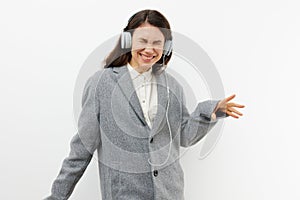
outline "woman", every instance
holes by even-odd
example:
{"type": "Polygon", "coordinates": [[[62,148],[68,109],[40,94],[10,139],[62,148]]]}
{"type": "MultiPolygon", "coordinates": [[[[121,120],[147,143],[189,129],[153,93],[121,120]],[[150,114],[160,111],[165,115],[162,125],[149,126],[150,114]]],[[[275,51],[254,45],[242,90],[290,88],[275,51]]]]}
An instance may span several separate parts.
{"type": "Polygon", "coordinates": [[[142,10],[131,17],[115,48],[106,59],[106,64],[104,69],[98,71],[90,77],[85,86],[82,102],[82,109],[78,124],[78,132],[71,141],[71,150],[69,155],[63,162],[62,168],[52,186],[52,195],[45,199],[68,199],[78,181],[84,172],[90,161],[95,150],[97,149],[102,198],[106,200],[124,199],[129,200],[140,199],[144,200],[159,199],[165,199],[180,200],[184,199],[184,187],[183,172],[179,162],[180,146],[187,147],[197,143],[217,122],[219,117],[229,116],[237,118],[243,114],[234,108],[241,108],[245,106],[230,102],[235,95],[231,96],[220,101],[206,101],[198,104],[194,112],[190,115],[185,106],[183,90],[179,83],[164,70],[172,55],[172,36],[169,23],[162,14],[154,10],[142,10]]]}

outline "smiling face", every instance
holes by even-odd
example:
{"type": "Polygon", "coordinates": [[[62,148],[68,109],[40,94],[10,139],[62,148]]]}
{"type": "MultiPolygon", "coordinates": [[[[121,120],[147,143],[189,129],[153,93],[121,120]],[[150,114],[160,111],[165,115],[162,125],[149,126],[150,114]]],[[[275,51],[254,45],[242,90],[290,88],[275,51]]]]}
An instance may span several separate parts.
{"type": "Polygon", "coordinates": [[[159,61],[162,56],[165,39],[163,34],[160,30],[160,29],[148,23],[144,23],[136,29],[134,30],[132,38],[132,48],[131,53],[132,57],[129,63],[134,68],[140,73],[149,70],[152,66],[154,64],[158,61],[159,61]]]}

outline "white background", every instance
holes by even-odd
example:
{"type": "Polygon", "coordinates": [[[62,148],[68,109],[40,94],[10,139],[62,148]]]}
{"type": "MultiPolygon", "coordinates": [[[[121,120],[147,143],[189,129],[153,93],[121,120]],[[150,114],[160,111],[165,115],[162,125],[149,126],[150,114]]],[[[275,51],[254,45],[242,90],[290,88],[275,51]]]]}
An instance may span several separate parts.
{"type": "MultiPolygon", "coordinates": [[[[226,119],[222,136],[214,150],[205,160],[199,160],[200,145],[193,146],[182,159],[182,164],[185,174],[185,195],[187,200],[241,200],[300,199],[299,185],[300,175],[300,153],[298,119],[300,94],[297,88],[299,81],[298,75],[300,46],[300,5],[295,1],[258,0],[248,1],[243,0],[181,1],[114,1],[40,0],[21,1],[12,0],[0,2],[0,58],[1,118],[0,152],[1,160],[0,199],[41,199],[49,195],[52,183],[59,172],[63,160],[69,152],[69,143],[76,130],[73,113],[73,95],[76,79],[84,61],[93,50],[109,38],[121,32],[130,16],[141,9],[150,8],[159,10],[168,18],[173,30],[187,36],[199,44],[207,53],[216,65],[223,82],[226,95],[237,94],[235,101],[246,105],[241,119],[226,119]]],[[[74,200],[89,199],[100,199],[100,183],[98,179],[97,163],[94,159],[77,185],[70,199],[74,200]]]]}

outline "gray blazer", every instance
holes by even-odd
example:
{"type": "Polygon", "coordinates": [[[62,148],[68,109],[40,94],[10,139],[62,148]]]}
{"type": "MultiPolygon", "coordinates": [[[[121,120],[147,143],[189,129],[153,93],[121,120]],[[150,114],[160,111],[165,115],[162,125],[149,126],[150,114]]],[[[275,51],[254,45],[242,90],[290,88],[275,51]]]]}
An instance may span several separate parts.
{"type": "Polygon", "coordinates": [[[184,174],[179,162],[180,152],[180,146],[187,147],[195,144],[204,137],[217,121],[212,121],[210,117],[218,101],[214,100],[209,100],[198,104],[194,112],[190,115],[185,105],[183,88],[171,75],[166,72],[156,75],[158,99],[158,108],[151,130],[146,122],[128,70],[126,66],[100,69],[88,79],[84,88],[81,111],[78,123],[78,132],[72,139],[70,145],[70,153],[63,161],[61,170],[53,183],[50,196],[45,200],[64,200],[69,198],[82,175],[93,157],[93,153],[97,150],[102,199],[107,200],[180,200],[184,200],[184,174]],[[166,85],[166,77],[169,85],[169,103],[166,85]]]}

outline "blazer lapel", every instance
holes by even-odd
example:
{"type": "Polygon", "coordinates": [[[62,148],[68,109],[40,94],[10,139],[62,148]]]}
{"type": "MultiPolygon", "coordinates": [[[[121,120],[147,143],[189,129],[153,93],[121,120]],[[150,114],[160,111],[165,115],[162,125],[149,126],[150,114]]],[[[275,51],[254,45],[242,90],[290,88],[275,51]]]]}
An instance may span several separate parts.
{"type": "Polygon", "coordinates": [[[157,104],[158,102],[158,107],[156,115],[153,122],[150,137],[154,136],[158,131],[163,120],[163,119],[166,120],[166,113],[168,97],[167,90],[166,82],[165,77],[165,72],[164,70],[161,74],[157,75],[155,75],[156,79],[157,87],[157,97],[158,99],[157,104]]]}
{"type": "MultiPolygon", "coordinates": [[[[145,126],[149,127],[146,122],[140,103],[134,88],[129,72],[126,65],[125,66],[119,67],[113,67],[112,69],[115,74],[116,74],[115,79],[115,80],[128,101],[130,105],[140,120],[143,124],[145,126]]],[[[164,70],[161,74],[155,75],[156,79],[157,91],[157,98],[158,107],[156,115],[155,115],[150,136],[154,136],[159,129],[161,123],[162,123],[163,119],[166,120],[166,113],[168,97],[165,77],[165,73],[164,70]]]]}
{"type": "Polygon", "coordinates": [[[140,103],[134,88],[129,72],[126,65],[119,67],[113,67],[112,69],[115,74],[116,74],[115,79],[122,92],[128,101],[130,105],[136,114],[139,119],[143,124],[145,126],[147,126],[140,103]]]}

